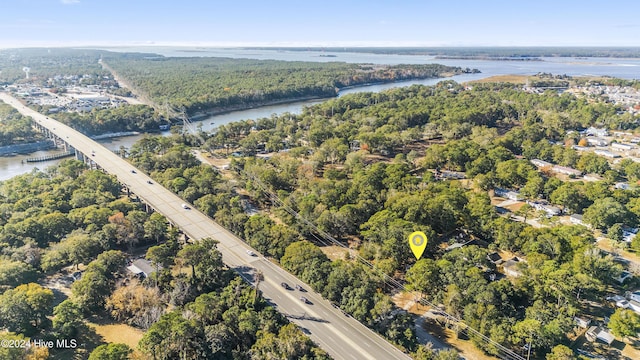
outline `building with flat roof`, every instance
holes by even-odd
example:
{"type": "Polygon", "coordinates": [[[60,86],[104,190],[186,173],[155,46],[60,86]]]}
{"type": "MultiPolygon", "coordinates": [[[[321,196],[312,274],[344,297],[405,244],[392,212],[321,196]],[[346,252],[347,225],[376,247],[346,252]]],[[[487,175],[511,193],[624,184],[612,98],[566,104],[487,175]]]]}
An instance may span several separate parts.
{"type": "Polygon", "coordinates": [[[588,137],[590,138],[586,138],[588,144],[592,146],[607,146],[609,143],[609,141],[603,138],[597,137],[588,137]]]}
{"type": "Polygon", "coordinates": [[[133,261],[131,265],[126,268],[135,275],[141,276],[145,278],[149,276],[157,270],[151,263],[151,262],[145,259],[137,259],[133,261]]]}
{"type": "Polygon", "coordinates": [[[630,187],[630,185],[628,183],[624,182],[619,182],[614,185],[615,190],[616,189],[624,190],[628,190],[630,187]]]}
{"type": "Polygon", "coordinates": [[[572,214],[569,219],[571,223],[575,224],[580,225],[586,226],[584,222],[583,221],[583,215],[581,214],[572,214]]]}
{"type": "Polygon", "coordinates": [[[580,133],[587,136],[594,136],[599,137],[604,136],[608,136],[608,132],[607,129],[603,128],[596,128],[592,126],[585,130],[580,133]]]}
{"type": "Polygon", "coordinates": [[[594,151],[595,154],[609,158],[618,158],[621,156],[618,154],[616,154],[606,150],[601,150],[599,149],[594,151]]]}
{"type": "Polygon", "coordinates": [[[572,176],[578,176],[582,175],[582,171],[568,167],[558,165],[554,165],[551,169],[553,172],[567,175],[572,176]]]}
{"type": "Polygon", "coordinates": [[[543,160],[537,159],[533,159],[529,161],[538,168],[549,167],[553,166],[553,164],[549,162],[543,160]]]}
{"type": "Polygon", "coordinates": [[[547,215],[549,217],[560,215],[562,213],[561,209],[557,207],[552,205],[545,201],[527,201],[527,204],[531,205],[534,209],[541,211],[544,211],[547,215]]]}
{"type": "Polygon", "coordinates": [[[512,200],[516,200],[519,201],[524,199],[524,195],[523,197],[519,192],[511,190],[499,188],[495,188],[494,191],[494,195],[512,200]]]}
{"type": "Polygon", "coordinates": [[[634,149],[634,146],[630,144],[618,143],[612,143],[611,146],[612,150],[624,152],[634,149]]]}
{"type": "Polygon", "coordinates": [[[600,327],[593,326],[588,329],[585,335],[588,340],[592,342],[598,341],[598,340],[603,342],[607,344],[607,345],[611,345],[616,338],[604,328],[600,327]]]}
{"type": "Polygon", "coordinates": [[[465,179],[467,175],[463,172],[444,170],[443,170],[436,174],[436,178],[438,178],[444,180],[458,180],[465,179]]]}

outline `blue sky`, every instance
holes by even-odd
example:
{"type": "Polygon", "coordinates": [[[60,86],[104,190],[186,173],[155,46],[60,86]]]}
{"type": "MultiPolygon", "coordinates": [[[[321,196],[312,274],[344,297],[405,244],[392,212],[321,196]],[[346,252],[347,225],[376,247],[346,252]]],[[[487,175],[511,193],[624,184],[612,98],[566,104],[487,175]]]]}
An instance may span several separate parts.
{"type": "Polygon", "coordinates": [[[2,0],[0,7],[0,47],[55,45],[125,45],[129,44],[198,45],[351,46],[546,46],[640,46],[640,1],[634,0],[458,0],[394,0],[326,0],[322,1],[252,0],[2,0]]]}

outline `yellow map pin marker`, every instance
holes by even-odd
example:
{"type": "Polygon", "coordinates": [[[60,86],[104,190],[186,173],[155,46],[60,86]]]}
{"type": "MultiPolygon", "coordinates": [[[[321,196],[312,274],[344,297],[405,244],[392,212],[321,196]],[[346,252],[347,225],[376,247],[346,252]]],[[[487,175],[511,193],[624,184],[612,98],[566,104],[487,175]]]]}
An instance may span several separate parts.
{"type": "Polygon", "coordinates": [[[427,237],[424,232],[418,231],[409,234],[409,244],[413,253],[417,260],[419,260],[423,254],[426,248],[427,242],[427,237]]]}

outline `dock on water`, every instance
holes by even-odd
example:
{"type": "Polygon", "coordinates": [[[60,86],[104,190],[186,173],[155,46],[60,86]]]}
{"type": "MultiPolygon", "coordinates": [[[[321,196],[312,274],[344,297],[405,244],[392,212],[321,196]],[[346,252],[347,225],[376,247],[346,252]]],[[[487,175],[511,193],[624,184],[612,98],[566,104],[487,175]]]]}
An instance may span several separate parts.
{"type": "Polygon", "coordinates": [[[53,154],[52,154],[40,157],[28,158],[26,160],[27,163],[38,162],[42,162],[52,160],[60,159],[62,158],[74,156],[75,152],[73,151],[69,151],[65,152],[53,154]]]}

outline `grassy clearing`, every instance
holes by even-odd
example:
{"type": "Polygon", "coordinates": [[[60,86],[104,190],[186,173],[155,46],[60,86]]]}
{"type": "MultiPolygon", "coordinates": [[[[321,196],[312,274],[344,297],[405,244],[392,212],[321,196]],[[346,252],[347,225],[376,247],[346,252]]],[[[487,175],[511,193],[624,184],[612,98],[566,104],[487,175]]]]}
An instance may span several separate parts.
{"type": "Polygon", "coordinates": [[[323,246],[319,248],[330,260],[334,261],[340,259],[344,260],[346,256],[347,252],[349,252],[353,258],[357,255],[357,251],[352,249],[348,250],[342,247],[335,245],[330,246],[323,246]]]}
{"type": "Polygon", "coordinates": [[[53,360],[86,360],[94,349],[99,346],[106,343],[123,343],[135,350],[130,356],[130,359],[139,360],[147,360],[146,356],[137,350],[137,345],[144,333],[142,330],[137,329],[125,324],[109,322],[111,321],[94,320],[94,322],[86,321],[87,329],[78,337],[79,345],[78,349],[70,349],[62,351],[55,351],[49,358],[53,360]]]}
{"type": "Polygon", "coordinates": [[[530,77],[525,75],[497,75],[482,79],[475,80],[468,82],[469,84],[478,83],[506,82],[510,83],[521,84],[525,84],[530,77]]]}
{"type": "Polygon", "coordinates": [[[145,358],[136,350],[138,344],[144,333],[142,330],[133,327],[126,324],[105,322],[103,323],[88,322],[87,325],[93,329],[98,336],[100,336],[105,343],[123,343],[134,349],[136,358],[145,358]]]}

